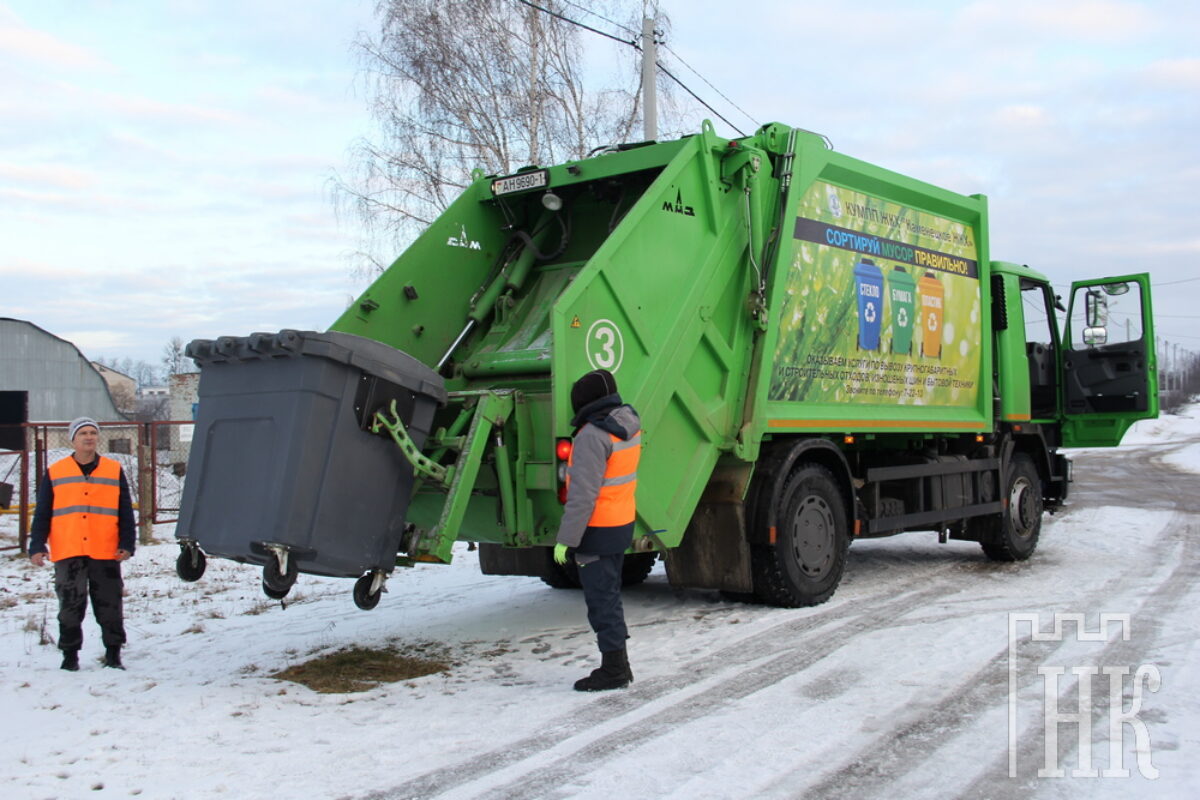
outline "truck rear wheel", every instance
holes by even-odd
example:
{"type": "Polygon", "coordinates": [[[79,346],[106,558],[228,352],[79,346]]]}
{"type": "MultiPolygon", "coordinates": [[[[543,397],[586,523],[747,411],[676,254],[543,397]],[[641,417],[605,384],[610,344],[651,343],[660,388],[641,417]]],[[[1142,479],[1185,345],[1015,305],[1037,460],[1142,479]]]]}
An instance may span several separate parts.
{"type": "Polygon", "coordinates": [[[623,561],[622,570],[622,586],[626,587],[640,584],[646,580],[653,568],[658,554],[652,551],[651,553],[642,553],[626,554],[623,561]]]}
{"type": "MultiPolygon", "coordinates": [[[[657,553],[626,554],[622,567],[622,586],[625,587],[639,584],[645,581],[652,570],[657,557],[657,553]]],[[[540,576],[542,581],[553,588],[562,588],[577,589],[581,587],[577,566],[574,562],[573,558],[569,558],[566,564],[560,565],[551,561],[546,569],[540,576]]]]}
{"type": "Polygon", "coordinates": [[[581,585],[578,573],[578,568],[572,557],[568,557],[567,562],[561,565],[554,562],[550,554],[552,552],[550,548],[546,548],[546,562],[540,575],[541,580],[550,587],[558,589],[580,589],[581,585]]]}
{"type": "Polygon", "coordinates": [[[1026,453],[1015,453],[1010,462],[1003,497],[1007,499],[1007,507],[1001,514],[980,520],[980,543],[985,554],[990,560],[1008,562],[1028,559],[1036,551],[1043,515],[1043,489],[1039,475],[1031,458],[1026,453]]]}
{"type": "Polygon", "coordinates": [[[812,464],[798,464],[791,472],[780,495],[775,515],[777,526],[774,543],[757,545],[752,548],[752,562],[755,594],[762,602],[783,607],[801,607],[821,604],[831,597],[843,576],[849,542],[846,505],[833,474],[823,466],[812,464]]]}

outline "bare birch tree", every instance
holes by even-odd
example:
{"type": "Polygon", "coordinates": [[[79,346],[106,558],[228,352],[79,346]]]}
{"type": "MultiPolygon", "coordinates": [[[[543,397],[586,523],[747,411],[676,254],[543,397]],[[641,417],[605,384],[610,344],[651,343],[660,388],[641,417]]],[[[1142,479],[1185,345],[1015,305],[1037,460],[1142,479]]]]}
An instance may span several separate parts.
{"type": "MultiPolygon", "coordinates": [[[[381,0],[376,10],[382,27],[377,35],[362,35],[357,43],[373,100],[372,111],[381,133],[377,140],[359,140],[352,156],[357,171],[349,180],[335,179],[332,186],[340,210],[353,210],[372,236],[395,243],[430,223],[468,184],[475,167],[496,175],[509,173],[524,165],[555,163],[584,156],[599,145],[630,140],[640,135],[639,75],[636,49],[611,42],[622,64],[615,77],[603,82],[594,63],[585,75],[584,48],[603,47],[606,40],[516,0],[381,0]]],[[[622,22],[614,31],[629,38],[644,11],[642,0],[616,0],[608,4],[592,2],[587,8],[622,22]]],[[[542,0],[536,4],[566,16],[590,13],[581,4],[542,0]]],[[[369,256],[372,266],[364,271],[379,272],[383,265],[369,256]]]]}

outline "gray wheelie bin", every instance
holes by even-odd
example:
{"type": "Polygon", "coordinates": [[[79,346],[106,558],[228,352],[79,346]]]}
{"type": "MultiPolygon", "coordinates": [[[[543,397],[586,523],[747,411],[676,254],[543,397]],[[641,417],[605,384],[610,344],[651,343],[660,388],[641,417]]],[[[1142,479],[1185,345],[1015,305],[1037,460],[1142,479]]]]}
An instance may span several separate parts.
{"type": "Polygon", "coordinates": [[[277,333],[192,341],[185,352],[201,366],[198,412],[176,534],[183,548],[179,564],[180,576],[193,581],[203,572],[203,553],[264,566],[264,588],[272,597],[283,597],[298,572],[343,577],[386,574],[393,571],[414,482],[412,468],[390,438],[368,432],[374,413],[395,401],[400,417],[418,448],[428,435],[436,407],[447,400],[442,377],[417,360],[382,343],[348,334],[285,330],[277,333]]]}

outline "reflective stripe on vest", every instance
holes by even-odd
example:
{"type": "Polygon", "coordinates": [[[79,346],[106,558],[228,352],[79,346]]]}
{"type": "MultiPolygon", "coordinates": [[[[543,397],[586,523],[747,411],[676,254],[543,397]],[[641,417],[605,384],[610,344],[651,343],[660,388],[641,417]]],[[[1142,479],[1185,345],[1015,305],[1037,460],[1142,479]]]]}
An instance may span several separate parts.
{"type": "MultiPolygon", "coordinates": [[[[591,517],[588,522],[588,526],[611,527],[632,523],[636,517],[635,495],[637,483],[637,469],[640,458],[641,444],[641,430],[629,440],[623,440],[608,432],[613,444],[612,452],[606,463],[606,469],[591,517]]],[[[573,462],[569,458],[568,467],[573,462]]]]}
{"type": "Polygon", "coordinates": [[[110,560],[115,558],[119,540],[118,521],[120,494],[120,464],[114,460],[99,456],[100,462],[90,476],[85,476],[71,455],[51,465],[48,471],[54,495],[50,531],[48,542],[51,558],[56,561],[79,556],[110,560]]]}

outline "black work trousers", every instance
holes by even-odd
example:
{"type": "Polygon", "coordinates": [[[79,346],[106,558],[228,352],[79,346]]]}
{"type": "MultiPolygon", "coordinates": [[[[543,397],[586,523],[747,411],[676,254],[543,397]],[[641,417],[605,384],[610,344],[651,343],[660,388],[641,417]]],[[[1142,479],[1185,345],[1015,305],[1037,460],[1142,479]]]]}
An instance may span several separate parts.
{"type": "Polygon", "coordinates": [[[101,629],[103,644],[107,647],[119,647],[125,643],[126,637],[123,621],[123,584],[120,561],[95,559],[85,556],[79,556],[55,562],[55,587],[59,602],[59,650],[79,650],[83,642],[82,626],[90,596],[95,618],[101,629]]]}
{"type": "Polygon", "coordinates": [[[620,593],[624,553],[618,553],[613,555],[585,556],[587,563],[576,561],[587,608],[588,621],[597,636],[598,647],[602,653],[625,649],[628,636],[620,593]]]}

